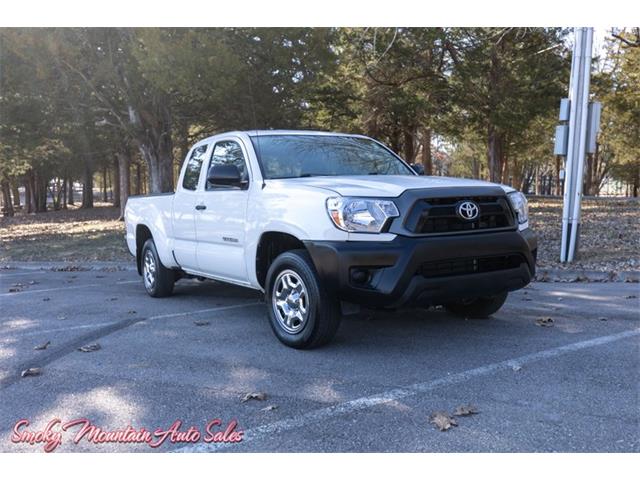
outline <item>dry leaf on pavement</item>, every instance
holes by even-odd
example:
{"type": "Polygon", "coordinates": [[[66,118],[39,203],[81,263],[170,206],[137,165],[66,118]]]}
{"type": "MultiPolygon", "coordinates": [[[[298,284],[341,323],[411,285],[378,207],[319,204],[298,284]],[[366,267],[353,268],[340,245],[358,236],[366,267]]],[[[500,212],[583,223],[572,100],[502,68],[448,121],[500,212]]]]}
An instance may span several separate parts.
{"type": "Polygon", "coordinates": [[[34,349],[35,350],[43,350],[47,349],[47,348],[51,343],[50,341],[46,341],[46,342],[40,345],[35,346],[34,349]]]}
{"type": "Polygon", "coordinates": [[[42,369],[37,367],[31,367],[21,372],[21,377],[36,376],[40,375],[42,371],[42,369]]]}
{"type": "Polygon", "coordinates": [[[193,322],[196,326],[206,326],[211,324],[209,323],[211,322],[207,321],[198,320],[193,322]]]}
{"type": "Polygon", "coordinates": [[[92,343],[78,348],[79,351],[84,352],[91,352],[96,351],[101,349],[101,347],[99,343],[92,343]]]}
{"type": "Polygon", "coordinates": [[[470,404],[468,405],[462,405],[457,407],[453,414],[455,416],[466,416],[475,414],[479,413],[478,408],[470,404]]]}
{"type": "Polygon", "coordinates": [[[262,392],[253,392],[245,394],[240,402],[244,403],[250,400],[257,400],[262,401],[266,400],[267,396],[266,393],[262,392]]]}
{"type": "Polygon", "coordinates": [[[536,325],[543,327],[552,327],[554,322],[552,318],[550,317],[539,317],[535,322],[536,325]]]}
{"type": "Polygon", "coordinates": [[[277,409],[279,407],[276,405],[269,405],[266,407],[261,409],[261,411],[272,411],[277,409]]]}
{"type": "Polygon", "coordinates": [[[453,426],[458,426],[458,425],[455,419],[451,417],[448,413],[439,411],[440,412],[434,412],[429,418],[430,423],[434,424],[440,431],[445,431],[449,429],[453,426]]]}

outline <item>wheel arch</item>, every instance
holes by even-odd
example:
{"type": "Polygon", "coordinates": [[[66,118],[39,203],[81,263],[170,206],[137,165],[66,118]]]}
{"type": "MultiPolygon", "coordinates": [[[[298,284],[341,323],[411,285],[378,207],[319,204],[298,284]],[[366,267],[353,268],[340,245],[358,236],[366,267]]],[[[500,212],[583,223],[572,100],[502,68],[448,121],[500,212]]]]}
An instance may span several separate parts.
{"type": "Polygon", "coordinates": [[[150,229],[146,225],[142,224],[138,224],[136,227],[136,262],[138,274],[142,276],[142,250],[144,245],[148,239],[153,239],[153,235],[150,229]]]}
{"type": "Polygon", "coordinates": [[[270,266],[277,256],[287,251],[300,249],[307,250],[304,244],[297,236],[281,231],[267,231],[262,233],[258,242],[255,259],[255,267],[256,279],[261,287],[265,289],[266,283],[266,277],[270,266]]]}

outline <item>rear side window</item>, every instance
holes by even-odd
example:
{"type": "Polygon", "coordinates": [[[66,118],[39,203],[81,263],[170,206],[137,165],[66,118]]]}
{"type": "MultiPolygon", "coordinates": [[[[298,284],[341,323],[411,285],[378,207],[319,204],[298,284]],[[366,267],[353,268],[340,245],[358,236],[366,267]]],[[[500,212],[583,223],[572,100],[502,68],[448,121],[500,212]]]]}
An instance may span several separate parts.
{"type": "Polygon", "coordinates": [[[207,145],[202,145],[193,150],[187,163],[183,179],[182,185],[184,189],[192,190],[196,190],[198,183],[204,157],[207,149],[207,145]]]}

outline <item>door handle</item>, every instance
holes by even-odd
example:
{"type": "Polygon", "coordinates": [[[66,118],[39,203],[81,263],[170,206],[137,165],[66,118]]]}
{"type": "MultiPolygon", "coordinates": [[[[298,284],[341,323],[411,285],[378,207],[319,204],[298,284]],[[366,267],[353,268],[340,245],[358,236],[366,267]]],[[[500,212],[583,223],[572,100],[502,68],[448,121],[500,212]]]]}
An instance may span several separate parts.
{"type": "Polygon", "coordinates": [[[206,205],[196,205],[195,208],[197,210],[205,210],[207,208],[206,205]]]}

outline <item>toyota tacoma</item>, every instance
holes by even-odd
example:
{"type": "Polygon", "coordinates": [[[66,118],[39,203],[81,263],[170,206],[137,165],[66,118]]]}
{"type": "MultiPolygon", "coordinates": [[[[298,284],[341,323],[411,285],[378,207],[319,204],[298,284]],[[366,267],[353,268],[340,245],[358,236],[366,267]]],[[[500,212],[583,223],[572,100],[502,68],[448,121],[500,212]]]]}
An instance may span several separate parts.
{"type": "Polygon", "coordinates": [[[171,295],[175,282],[184,277],[207,278],[264,291],[269,322],[279,341],[294,348],[313,348],[332,339],[345,311],[353,311],[353,305],[381,308],[441,305],[454,314],[469,317],[487,317],[503,306],[509,292],[525,287],[535,275],[537,240],[528,223],[528,206],[524,195],[508,186],[473,180],[419,175],[395,153],[380,142],[361,135],[300,131],[254,131],[225,133],[199,141],[190,150],[182,167],[175,193],[130,197],[125,210],[126,240],[149,295],[156,298],[171,295]]]}

